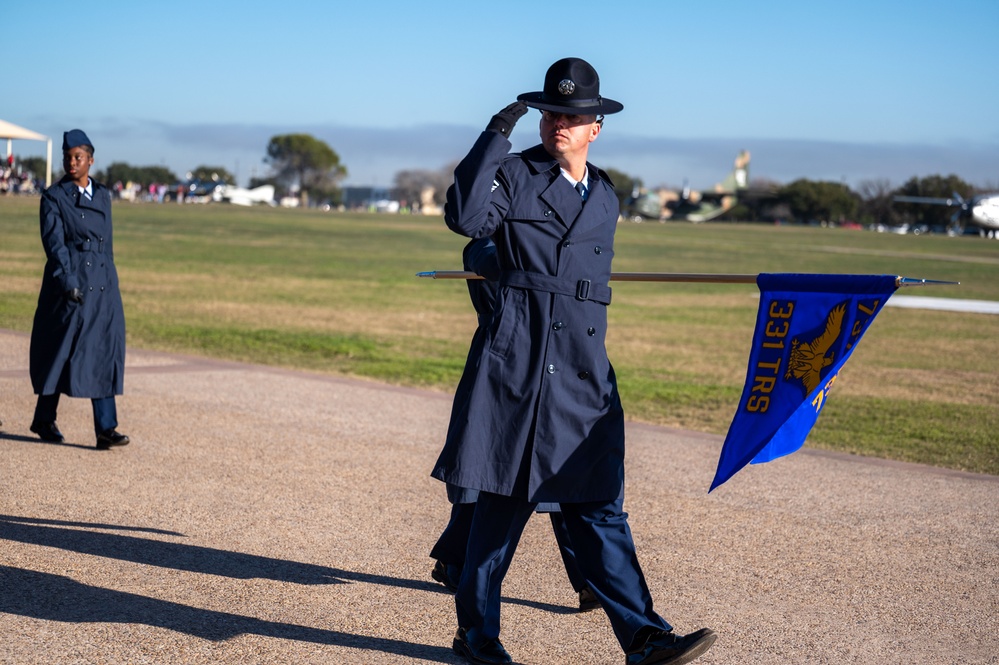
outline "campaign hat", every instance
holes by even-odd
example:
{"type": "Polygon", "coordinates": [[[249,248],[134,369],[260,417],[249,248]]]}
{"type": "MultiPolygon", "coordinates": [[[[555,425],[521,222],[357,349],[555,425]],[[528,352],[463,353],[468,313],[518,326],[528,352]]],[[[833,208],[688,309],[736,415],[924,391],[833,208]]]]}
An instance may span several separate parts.
{"type": "Polygon", "coordinates": [[[94,146],[83,130],[77,129],[72,129],[64,133],[62,148],[63,152],[72,148],[80,146],[89,146],[93,150],[94,146]]]}
{"type": "Polygon", "coordinates": [[[605,115],[623,111],[623,104],[600,95],[600,83],[597,71],[587,62],[581,58],[568,57],[555,62],[547,71],[542,91],[524,93],[518,96],[518,101],[524,102],[530,107],[559,113],[579,115],[605,115]]]}

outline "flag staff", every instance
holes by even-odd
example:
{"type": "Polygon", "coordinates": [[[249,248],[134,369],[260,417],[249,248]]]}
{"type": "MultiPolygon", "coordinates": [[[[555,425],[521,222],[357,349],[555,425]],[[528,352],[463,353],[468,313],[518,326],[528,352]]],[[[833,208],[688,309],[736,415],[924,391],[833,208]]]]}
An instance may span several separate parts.
{"type": "MultiPolygon", "coordinates": [[[[678,282],[755,284],[759,275],[753,274],[695,273],[659,273],[637,272],[623,272],[621,273],[611,273],[610,281],[655,282],[678,282]]],[[[445,271],[437,270],[416,273],[416,277],[436,279],[459,279],[472,280],[483,279],[480,275],[469,271],[445,271]]],[[[961,282],[934,280],[896,276],[896,287],[911,286],[936,285],[959,285],[961,282]]]]}

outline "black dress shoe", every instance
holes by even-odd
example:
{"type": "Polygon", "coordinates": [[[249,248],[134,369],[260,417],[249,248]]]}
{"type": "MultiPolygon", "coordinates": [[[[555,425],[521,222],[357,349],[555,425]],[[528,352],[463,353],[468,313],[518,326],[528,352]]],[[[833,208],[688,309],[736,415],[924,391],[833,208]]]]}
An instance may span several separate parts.
{"type": "Polygon", "coordinates": [[[453,641],[453,652],[463,657],[469,662],[478,665],[507,665],[513,663],[512,659],[498,639],[488,638],[476,640],[474,636],[470,639],[467,630],[459,627],[453,641]]]}
{"type": "Polygon", "coordinates": [[[128,436],[119,433],[113,428],[104,431],[97,435],[97,440],[96,447],[100,450],[106,450],[113,446],[123,446],[128,444],[130,440],[128,436]]]}
{"type": "Polygon", "coordinates": [[[40,439],[47,442],[58,443],[64,442],[64,438],[57,426],[55,422],[36,422],[31,423],[30,431],[38,435],[40,439]]]}
{"type": "Polygon", "coordinates": [[[585,612],[594,610],[600,607],[600,602],[590,588],[587,586],[579,591],[579,612],[585,612]]]}
{"type": "Polygon", "coordinates": [[[687,635],[679,636],[672,632],[657,632],[652,634],[645,643],[644,647],[626,654],[626,665],[682,665],[690,662],[702,655],[709,649],[718,636],[711,629],[704,628],[687,635]]]}
{"type": "Polygon", "coordinates": [[[434,580],[439,582],[445,586],[452,593],[456,592],[461,572],[460,568],[453,564],[446,564],[438,559],[433,569],[431,575],[434,580]]]}

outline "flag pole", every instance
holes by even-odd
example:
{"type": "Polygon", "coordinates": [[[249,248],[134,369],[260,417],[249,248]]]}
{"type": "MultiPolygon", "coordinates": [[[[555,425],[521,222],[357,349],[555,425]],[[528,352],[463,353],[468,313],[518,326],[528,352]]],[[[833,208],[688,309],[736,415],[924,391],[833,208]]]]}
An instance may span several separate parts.
{"type": "Polygon", "coordinates": [[[934,285],[960,285],[960,282],[951,281],[933,280],[917,278],[913,278],[898,276],[896,279],[896,286],[899,287],[913,286],[934,285]]]}
{"type": "MultiPolygon", "coordinates": [[[[626,272],[622,273],[611,273],[610,281],[655,282],[756,284],[758,275],[752,274],[694,273],[665,273],[626,272]]],[[[447,271],[437,270],[416,273],[416,277],[436,279],[458,279],[471,280],[484,279],[480,275],[469,271],[447,271]]],[[[934,280],[896,276],[896,287],[911,286],[936,285],[959,285],[961,282],[934,280]]]]}

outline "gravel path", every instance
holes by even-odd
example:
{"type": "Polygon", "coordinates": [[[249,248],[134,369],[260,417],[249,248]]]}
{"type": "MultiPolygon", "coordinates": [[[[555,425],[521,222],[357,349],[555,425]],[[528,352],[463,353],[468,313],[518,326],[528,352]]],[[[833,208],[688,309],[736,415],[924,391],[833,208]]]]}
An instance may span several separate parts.
{"type": "MultiPolygon", "coordinates": [[[[292,371],[129,349],[125,396],[119,399],[120,429],[133,438],[130,447],[104,452],[94,450],[90,401],[64,398],[59,421],[66,444],[42,444],[28,430],[34,400],[27,374],[28,337],[0,330],[0,663],[352,663],[459,663],[449,648],[455,625],[452,598],[431,580],[428,552],[449,513],[442,485],[428,476],[443,438],[451,401],[445,394],[292,371]]],[[[710,496],[706,493],[720,449],[721,437],[629,423],[627,509],[657,609],[682,632],[710,625],[720,638],[699,664],[870,663],[999,663],[999,478],[806,450],[776,462],[747,468],[710,496]]],[[[603,613],[578,614],[546,518],[530,522],[504,587],[503,642],[518,663],[622,663],[622,656],[603,613]]]]}

